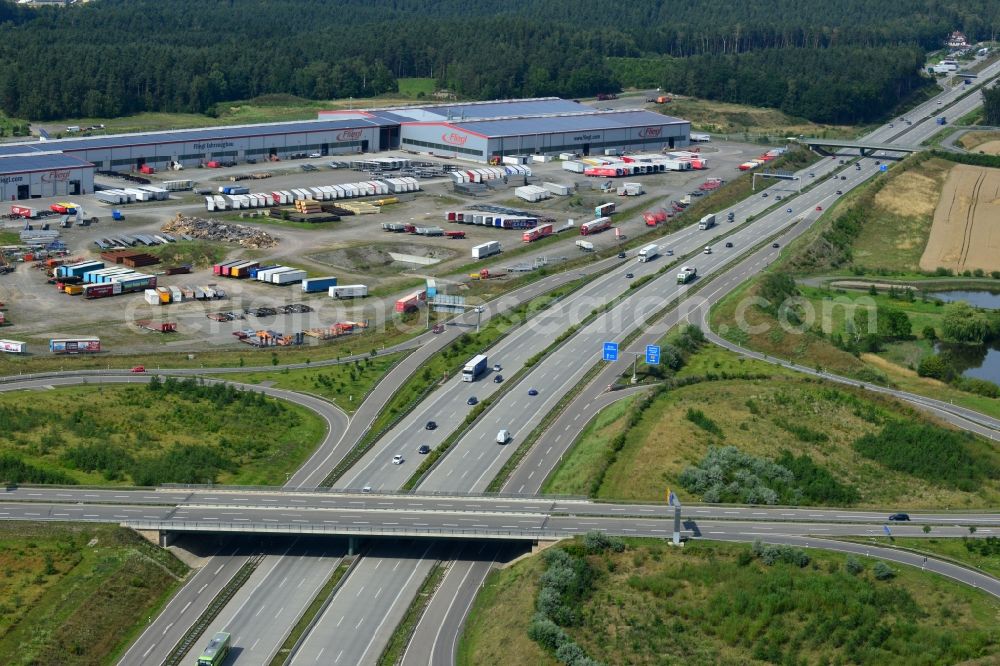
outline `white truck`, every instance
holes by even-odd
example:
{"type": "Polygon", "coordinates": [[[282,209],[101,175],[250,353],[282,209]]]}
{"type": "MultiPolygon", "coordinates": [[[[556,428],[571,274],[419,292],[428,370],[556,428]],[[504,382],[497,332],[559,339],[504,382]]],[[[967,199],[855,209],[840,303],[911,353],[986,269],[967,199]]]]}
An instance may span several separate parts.
{"type": "Polygon", "coordinates": [[[491,241],[489,242],[474,246],[471,250],[471,255],[473,259],[483,259],[501,252],[501,245],[499,241],[491,241]]]}
{"type": "Polygon", "coordinates": [[[715,226],[716,220],[715,214],[708,214],[703,217],[699,222],[698,227],[699,230],[706,230],[711,228],[715,226]]]}
{"type": "Polygon", "coordinates": [[[339,299],[362,298],[368,296],[368,285],[358,284],[353,285],[342,285],[329,287],[328,291],[329,297],[339,299]]]}
{"type": "Polygon", "coordinates": [[[638,262],[646,262],[650,261],[659,255],[659,246],[656,244],[650,244],[640,249],[638,253],[638,262]]]}
{"type": "Polygon", "coordinates": [[[697,275],[697,268],[686,266],[681,269],[677,276],[677,284],[685,284],[693,280],[697,275]]]}
{"type": "Polygon", "coordinates": [[[576,245],[579,249],[585,252],[594,252],[594,246],[592,242],[583,240],[577,240],[576,245]]]}

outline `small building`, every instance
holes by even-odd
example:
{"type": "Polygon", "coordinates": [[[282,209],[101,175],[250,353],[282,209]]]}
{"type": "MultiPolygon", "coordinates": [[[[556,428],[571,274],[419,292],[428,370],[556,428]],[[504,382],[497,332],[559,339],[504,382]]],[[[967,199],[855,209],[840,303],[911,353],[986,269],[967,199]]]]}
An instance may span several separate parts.
{"type": "Polygon", "coordinates": [[[968,46],[968,43],[965,35],[959,31],[953,31],[946,42],[946,45],[950,48],[964,48],[968,46]]]}
{"type": "Polygon", "coordinates": [[[0,198],[4,201],[12,201],[43,197],[84,195],[94,192],[94,164],[74,156],[56,152],[39,152],[4,156],[0,156],[0,198]]]}

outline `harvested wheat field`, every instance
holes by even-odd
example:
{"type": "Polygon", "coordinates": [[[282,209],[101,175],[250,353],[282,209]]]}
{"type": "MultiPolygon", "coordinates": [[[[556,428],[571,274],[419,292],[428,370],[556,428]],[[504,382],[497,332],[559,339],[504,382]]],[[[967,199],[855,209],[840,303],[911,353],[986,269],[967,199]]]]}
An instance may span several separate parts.
{"type": "Polygon", "coordinates": [[[928,243],[920,261],[921,270],[948,268],[957,272],[980,269],[985,271],[1000,270],[1000,170],[966,165],[956,165],[949,174],[937,205],[928,243]]]}
{"type": "Polygon", "coordinates": [[[976,148],[977,151],[992,155],[1000,155],[1000,140],[994,140],[978,145],[976,148]]]}

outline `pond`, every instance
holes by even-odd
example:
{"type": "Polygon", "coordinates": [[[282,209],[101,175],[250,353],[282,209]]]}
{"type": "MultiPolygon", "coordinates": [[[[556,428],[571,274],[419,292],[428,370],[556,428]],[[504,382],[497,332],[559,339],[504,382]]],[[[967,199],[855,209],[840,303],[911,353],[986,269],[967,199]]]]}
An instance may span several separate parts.
{"type": "MultiPolygon", "coordinates": [[[[937,350],[947,357],[953,368],[963,376],[987,380],[1000,385],[1000,339],[990,344],[981,346],[940,343],[937,350]]],[[[991,309],[1000,309],[1000,292],[965,290],[953,290],[955,291],[934,292],[933,296],[947,302],[965,301],[976,307],[991,309]]]]}
{"type": "Polygon", "coordinates": [[[934,297],[946,302],[965,301],[976,307],[991,309],[1000,309],[1000,292],[964,290],[955,290],[951,291],[933,292],[934,297]]]}

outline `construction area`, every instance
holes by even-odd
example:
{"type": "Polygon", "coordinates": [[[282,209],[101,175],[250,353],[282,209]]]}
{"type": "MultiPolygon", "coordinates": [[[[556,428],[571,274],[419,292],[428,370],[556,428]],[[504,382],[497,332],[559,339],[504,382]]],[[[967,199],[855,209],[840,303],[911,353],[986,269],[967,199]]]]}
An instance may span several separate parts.
{"type": "Polygon", "coordinates": [[[959,164],[952,168],[945,183],[936,208],[928,242],[920,261],[920,269],[932,271],[942,268],[958,272],[982,270],[987,273],[1000,269],[1000,170],[959,164]]]}

